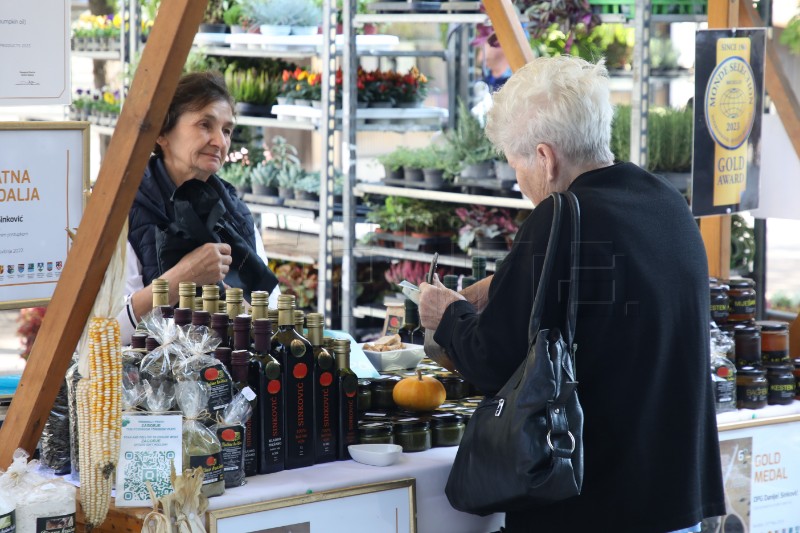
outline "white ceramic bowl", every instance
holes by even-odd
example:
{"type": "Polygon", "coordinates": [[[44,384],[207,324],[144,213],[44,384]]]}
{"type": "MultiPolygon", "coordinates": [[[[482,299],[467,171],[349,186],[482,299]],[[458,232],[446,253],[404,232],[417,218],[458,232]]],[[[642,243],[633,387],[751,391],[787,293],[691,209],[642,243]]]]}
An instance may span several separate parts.
{"type": "Polygon", "coordinates": [[[360,444],[356,445],[349,445],[348,450],[353,460],[364,464],[376,466],[388,466],[396,463],[399,459],[402,452],[402,446],[393,444],[360,444]]]}
{"type": "MultiPolygon", "coordinates": [[[[406,344],[405,348],[397,350],[378,352],[364,350],[365,354],[377,371],[388,371],[397,370],[414,369],[423,358],[425,354],[423,345],[406,344]]],[[[358,345],[363,349],[364,343],[358,345]]]]}

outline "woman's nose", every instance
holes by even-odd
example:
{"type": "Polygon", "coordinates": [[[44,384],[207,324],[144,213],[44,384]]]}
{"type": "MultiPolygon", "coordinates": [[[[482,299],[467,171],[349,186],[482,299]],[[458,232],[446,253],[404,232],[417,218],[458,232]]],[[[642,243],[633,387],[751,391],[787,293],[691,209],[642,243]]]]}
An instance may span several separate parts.
{"type": "Polygon", "coordinates": [[[215,129],[212,134],[211,143],[216,146],[223,147],[226,145],[226,137],[222,129],[215,129]]]}

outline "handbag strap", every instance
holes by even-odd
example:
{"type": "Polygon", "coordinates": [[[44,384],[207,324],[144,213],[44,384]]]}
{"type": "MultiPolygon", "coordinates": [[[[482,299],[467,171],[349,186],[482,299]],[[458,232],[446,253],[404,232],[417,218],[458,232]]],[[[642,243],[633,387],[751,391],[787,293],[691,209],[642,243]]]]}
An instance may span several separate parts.
{"type": "MultiPolygon", "coordinates": [[[[530,317],[528,338],[530,346],[534,343],[539,330],[541,319],[543,315],[546,289],[549,285],[549,280],[554,264],[557,246],[557,242],[560,231],[562,211],[562,200],[560,194],[556,193],[549,195],[553,198],[554,202],[553,214],[548,242],[545,254],[543,269],[539,279],[539,290],[536,291],[530,317]]],[[[535,283],[535,268],[534,271],[534,285],[535,283]]]]}
{"type": "MultiPolygon", "coordinates": [[[[546,294],[546,289],[549,285],[554,264],[563,211],[561,193],[552,193],[554,204],[554,209],[542,273],[539,279],[539,289],[536,293],[530,317],[529,330],[529,344],[533,343],[539,330],[544,310],[546,294]]],[[[571,208],[570,284],[567,308],[567,314],[564,335],[571,352],[573,347],[577,316],[579,275],[580,237],[580,207],[576,196],[570,190],[564,194],[571,208]]]]}

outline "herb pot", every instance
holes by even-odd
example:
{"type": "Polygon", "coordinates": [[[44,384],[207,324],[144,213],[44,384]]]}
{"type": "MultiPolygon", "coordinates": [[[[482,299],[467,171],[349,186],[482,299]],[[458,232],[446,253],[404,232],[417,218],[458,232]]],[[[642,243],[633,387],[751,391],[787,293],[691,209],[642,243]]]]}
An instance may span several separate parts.
{"type": "Polygon", "coordinates": [[[278,195],[280,198],[289,199],[294,199],[294,189],[286,187],[280,187],[279,185],[278,190],[278,195]]]}
{"type": "Polygon", "coordinates": [[[404,179],[404,175],[403,168],[393,169],[386,165],[384,165],[385,175],[385,179],[396,180],[400,180],[404,179]]]}
{"type": "Polygon", "coordinates": [[[461,177],[469,179],[477,179],[493,177],[494,163],[493,161],[484,161],[480,163],[465,165],[465,166],[461,173],[461,177]]]}
{"type": "Polygon", "coordinates": [[[516,171],[512,168],[508,162],[496,160],[494,165],[495,173],[497,180],[502,181],[516,181],[516,171]]]}
{"type": "Polygon", "coordinates": [[[277,25],[262,24],[260,27],[260,31],[262,35],[281,36],[286,36],[290,35],[291,31],[291,26],[285,25],[277,25]]]}
{"type": "Polygon", "coordinates": [[[426,184],[432,187],[441,187],[444,183],[444,171],[440,169],[423,169],[424,181],[426,184]]]}
{"type": "Polygon", "coordinates": [[[406,182],[423,182],[423,173],[421,169],[417,168],[407,167],[403,167],[403,172],[404,178],[406,182]]]}
{"type": "Polygon", "coordinates": [[[199,33],[227,33],[227,27],[225,24],[217,23],[201,23],[198,30],[199,33]]]}

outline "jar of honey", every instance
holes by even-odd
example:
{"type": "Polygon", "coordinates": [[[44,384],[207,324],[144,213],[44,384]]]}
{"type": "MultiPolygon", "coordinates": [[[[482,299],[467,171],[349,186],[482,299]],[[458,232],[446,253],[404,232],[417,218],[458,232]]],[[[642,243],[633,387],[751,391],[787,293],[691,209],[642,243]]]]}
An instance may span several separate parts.
{"type": "Polygon", "coordinates": [[[794,400],[796,389],[796,385],[794,376],[792,372],[794,365],[775,365],[767,368],[768,391],[768,405],[786,405],[791,404],[794,400]]]}
{"type": "Polygon", "coordinates": [[[750,366],[746,366],[738,369],[736,379],[737,389],[736,393],[737,401],[737,408],[744,409],[759,409],[766,407],[768,399],[768,382],[764,371],[750,366]]]}
{"type": "Polygon", "coordinates": [[[737,368],[748,366],[760,367],[762,363],[761,356],[761,335],[758,327],[754,325],[738,325],[733,329],[735,346],[735,364],[737,368]]]}
{"type": "Polygon", "coordinates": [[[729,312],[729,305],[728,286],[724,285],[710,285],[710,318],[718,325],[724,324],[728,320],[729,312]]]}
{"type": "Polygon", "coordinates": [[[787,322],[763,320],[755,322],[761,328],[761,351],[762,363],[766,365],[787,365],[791,363],[789,355],[789,325],[787,322]]]}
{"type": "Polygon", "coordinates": [[[741,322],[755,319],[756,307],[756,297],[755,284],[753,280],[746,278],[727,279],[729,303],[729,314],[727,320],[730,322],[741,322]]]}

